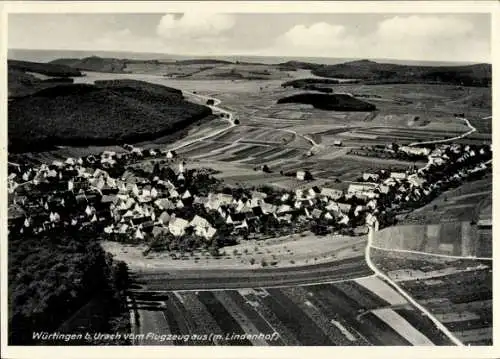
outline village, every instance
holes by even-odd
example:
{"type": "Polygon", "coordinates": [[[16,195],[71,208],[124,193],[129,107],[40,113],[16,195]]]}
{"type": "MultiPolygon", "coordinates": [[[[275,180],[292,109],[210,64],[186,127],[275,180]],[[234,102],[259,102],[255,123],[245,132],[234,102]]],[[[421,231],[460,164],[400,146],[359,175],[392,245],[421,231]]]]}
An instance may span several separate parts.
{"type": "MultiPolygon", "coordinates": [[[[386,151],[403,151],[412,155],[427,157],[427,165],[419,169],[412,167],[403,172],[380,170],[374,173],[362,173],[358,182],[349,184],[347,190],[313,186],[307,189],[287,191],[266,187],[255,189],[221,187],[207,169],[189,169],[185,159],[179,159],[175,151],[161,150],[147,150],[124,144],[122,153],[108,151],[82,158],[68,158],[64,161],[55,161],[49,165],[43,164],[37,168],[18,164],[9,166],[8,188],[9,192],[9,231],[11,235],[42,234],[55,229],[94,230],[104,238],[131,243],[148,242],[152,248],[187,251],[202,247],[213,249],[216,255],[218,247],[237,243],[241,239],[262,239],[310,230],[317,235],[336,234],[358,235],[367,233],[369,226],[375,230],[394,223],[395,216],[400,211],[422,206],[443,191],[484,173],[491,163],[492,154],[490,145],[478,146],[447,144],[430,147],[402,147],[395,149],[388,145],[386,151]],[[137,169],[130,165],[139,161],[157,162],[151,172],[137,169]]],[[[296,171],[297,179],[307,182],[311,177],[307,171],[296,171]]]]}

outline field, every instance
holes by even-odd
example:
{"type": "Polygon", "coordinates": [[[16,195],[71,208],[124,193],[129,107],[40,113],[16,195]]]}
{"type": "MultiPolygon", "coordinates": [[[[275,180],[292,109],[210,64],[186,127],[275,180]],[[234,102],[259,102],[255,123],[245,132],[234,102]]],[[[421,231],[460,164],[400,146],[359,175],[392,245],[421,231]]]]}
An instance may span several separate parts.
{"type": "Polygon", "coordinates": [[[357,258],[362,261],[361,257],[366,243],[366,237],[351,238],[346,236],[324,237],[317,237],[310,233],[299,234],[263,240],[246,240],[236,245],[220,248],[222,258],[218,259],[205,252],[194,252],[192,256],[186,254],[182,255],[176,252],[174,257],[169,253],[151,253],[144,257],[142,253],[147,246],[129,246],[115,242],[107,241],[101,241],[101,245],[116,258],[127,262],[132,270],[156,269],[161,270],[194,269],[211,269],[222,268],[235,270],[240,269],[256,269],[261,268],[264,261],[275,268],[294,267],[311,264],[328,263],[347,258],[357,258]]]}
{"type": "MultiPolygon", "coordinates": [[[[491,114],[490,88],[460,88],[448,85],[421,85],[415,84],[381,85],[335,84],[335,91],[341,93],[350,93],[376,105],[379,110],[375,113],[326,111],[315,109],[309,105],[287,104],[276,104],[279,98],[296,94],[298,90],[287,88],[282,88],[280,80],[261,80],[249,81],[176,79],[157,76],[150,74],[108,74],[88,73],[86,77],[75,79],[80,82],[90,82],[96,79],[119,78],[127,78],[140,79],[219,98],[224,108],[235,112],[243,127],[263,127],[271,133],[271,129],[284,129],[303,135],[315,135],[316,142],[321,143],[325,146],[323,153],[330,153],[334,140],[341,140],[345,146],[357,147],[362,145],[385,144],[389,142],[408,143],[422,140],[437,139],[463,133],[469,130],[464,123],[453,116],[458,112],[465,112],[472,123],[491,124],[491,120],[480,119],[491,114]]],[[[491,132],[479,125],[478,132],[461,141],[471,143],[489,143],[491,139],[491,132]]],[[[298,136],[294,141],[286,143],[286,147],[305,147],[308,142],[298,136]],[[301,142],[296,146],[295,141],[301,142]]],[[[273,136],[278,137],[285,134],[278,130],[273,136]]],[[[234,129],[232,134],[237,136],[239,130],[234,129]]],[[[291,76],[298,76],[291,71],[291,76]]],[[[263,150],[255,148],[251,151],[263,150]]]]}
{"type": "Polygon", "coordinates": [[[492,176],[488,175],[484,179],[468,182],[455,189],[450,190],[442,194],[428,204],[416,210],[401,218],[400,222],[405,224],[416,223],[438,223],[471,220],[477,221],[480,217],[483,219],[491,219],[492,185],[492,176]]]}
{"type": "Polygon", "coordinates": [[[389,227],[375,233],[374,246],[386,249],[409,250],[437,254],[470,257],[468,256],[481,257],[492,257],[491,227],[487,230],[470,224],[470,222],[451,222],[449,223],[422,225],[408,225],[389,227]]]}
{"type": "MultiPolygon", "coordinates": [[[[135,298],[139,312],[139,324],[147,329],[152,318],[165,334],[171,333],[184,335],[216,333],[222,337],[214,341],[199,338],[175,341],[174,345],[272,345],[276,346],[291,345],[317,346],[336,345],[450,345],[449,341],[424,317],[417,313],[393,290],[383,291],[376,294],[367,288],[366,280],[358,280],[326,284],[266,289],[262,288],[216,291],[183,291],[156,293],[136,293],[135,298]],[[233,334],[268,334],[267,338],[236,339],[233,334]]],[[[369,276],[367,280],[376,287],[380,287],[380,280],[369,276]]]]}
{"type": "Polygon", "coordinates": [[[488,176],[483,179],[466,183],[455,189],[445,192],[428,204],[407,214],[402,215],[398,217],[398,225],[394,227],[389,227],[375,233],[374,245],[383,248],[421,251],[429,253],[463,256],[492,257],[492,227],[491,223],[492,213],[492,177],[488,176]]]}
{"type": "Polygon", "coordinates": [[[372,250],[372,256],[377,266],[400,284],[412,297],[429,310],[461,340],[466,344],[475,345],[492,345],[492,284],[492,268],[491,261],[460,260],[453,260],[422,255],[410,255],[376,250],[372,250]]]}

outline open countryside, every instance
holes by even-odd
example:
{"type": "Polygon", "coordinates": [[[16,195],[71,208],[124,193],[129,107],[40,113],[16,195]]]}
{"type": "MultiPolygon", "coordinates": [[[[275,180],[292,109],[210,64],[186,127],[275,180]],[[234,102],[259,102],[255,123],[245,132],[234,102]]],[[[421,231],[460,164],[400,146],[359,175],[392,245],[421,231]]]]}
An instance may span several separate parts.
{"type": "Polygon", "coordinates": [[[493,344],[492,201],[491,64],[443,67],[399,65],[360,60],[335,65],[295,62],[268,64],[206,59],[174,60],[132,60],[89,56],[76,59],[60,58],[44,63],[9,59],[9,220],[9,343],[13,345],[55,345],[64,340],[38,341],[29,334],[47,327],[57,333],[120,333],[122,341],[78,339],[71,345],[88,345],[389,346],[480,346],[493,344]],[[102,130],[104,117],[110,125],[102,130]]]}

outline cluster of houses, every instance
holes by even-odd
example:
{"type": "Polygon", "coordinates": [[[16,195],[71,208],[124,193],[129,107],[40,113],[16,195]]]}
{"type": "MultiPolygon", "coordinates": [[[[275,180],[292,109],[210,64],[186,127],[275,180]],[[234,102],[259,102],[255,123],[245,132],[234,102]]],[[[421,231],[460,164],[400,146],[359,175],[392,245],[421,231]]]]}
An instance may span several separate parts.
{"type": "MultiPolygon", "coordinates": [[[[475,147],[452,144],[439,146],[433,150],[421,151],[427,154],[429,163],[421,169],[398,172],[383,171],[362,174],[363,182],[351,183],[346,190],[314,186],[310,188],[286,192],[266,193],[255,190],[241,197],[233,194],[211,192],[203,197],[187,184],[185,162],[176,160],[176,155],[173,151],[144,150],[126,145],[122,154],[106,151],[97,156],[92,155],[77,159],[69,158],[36,168],[17,168],[12,171],[8,180],[12,201],[9,211],[9,231],[41,233],[57,226],[66,226],[77,228],[94,224],[108,234],[131,237],[141,240],[149,236],[171,235],[177,237],[195,235],[209,242],[222,230],[221,224],[230,229],[231,234],[262,232],[262,223],[272,221],[278,225],[296,226],[300,224],[317,222],[334,227],[356,227],[366,229],[371,226],[378,230],[380,214],[386,210],[385,206],[394,207],[406,202],[417,201],[428,196],[445,181],[453,179],[463,179],[475,172],[485,170],[491,160],[491,147],[475,147]],[[118,163],[147,156],[179,162],[172,178],[144,178],[125,170],[117,177],[111,174],[118,163]],[[441,168],[450,162],[464,164],[461,169],[445,178],[429,183],[428,175],[437,168],[441,168]],[[23,186],[32,186],[28,191],[23,186]]],[[[298,176],[305,179],[309,176],[303,171],[298,176]]]]}

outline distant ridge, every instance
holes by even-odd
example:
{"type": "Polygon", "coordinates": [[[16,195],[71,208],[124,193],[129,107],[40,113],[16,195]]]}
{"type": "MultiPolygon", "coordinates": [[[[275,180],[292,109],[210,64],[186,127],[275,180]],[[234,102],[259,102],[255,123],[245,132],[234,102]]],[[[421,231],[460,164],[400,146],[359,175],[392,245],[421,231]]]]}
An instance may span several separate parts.
{"type": "MultiPolygon", "coordinates": [[[[280,70],[291,71],[299,69],[307,69],[317,76],[331,78],[359,80],[366,84],[415,83],[438,84],[447,84],[468,86],[491,87],[492,68],[491,64],[458,65],[458,64],[438,66],[434,65],[406,65],[362,59],[334,64],[327,64],[307,61],[291,60],[266,65],[279,67],[280,70]]],[[[138,63],[150,64],[173,63],[180,65],[207,64],[263,64],[262,61],[250,62],[238,60],[234,61],[219,59],[215,57],[210,58],[166,60],[151,59],[147,60],[94,56],[80,58],[61,58],[53,60],[51,64],[67,66],[82,71],[89,71],[123,73],[127,72],[127,64],[138,63]]]]}
{"type": "Polygon", "coordinates": [[[18,71],[36,73],[48,76],[57,77],[71,77],[82,76],[81,72],[69,66],[62,64],[53,64],[41,63],[26,61],[12,60],[8,60],[7,63],[9,69],[18,71]]]}
{"type": "MultiPolygon", "coordinates": [[[[61,58],[74,58],[79,59],[92,56],[96,56],[106,58],[111,58],[135,60],[166,61],[170,62],[180,60],[205,59],[209,58],[217,60],[245,63],[258,64],[275,64],[285,63],[289,61],[295,61],[328,65],[332,65],[356,60],[360,59],[350,58],[304,57],[241,55],[213,55],[209,56],[179,55],[160,53],[150,53],[118,51],[96,51],[74,50],[46,50],[14,49],[8,49],[8,58],[11,59],[41,62],[49,62],[61,58]]],[[[379,62],[406,65],[445,66],[454,65],[465,65],[476,64],[475,62],[459,61],[427,61],[394,59],[370,59],[379,62]]]]}
{"type": "Polygon", "coordinates": [[[492,68],[491,64],[458,65],[454,66],[428,66],[400,65],[384,63],[380,63],[369,60],[359,60],[335,65],[320,65],[312,67],[312,73],[317,76],[336,78],[341,78],[358,79],[363,80],[367,83],[432,83],[444,83],[458,85],[487,87],[491,86],[492,68]]]}

